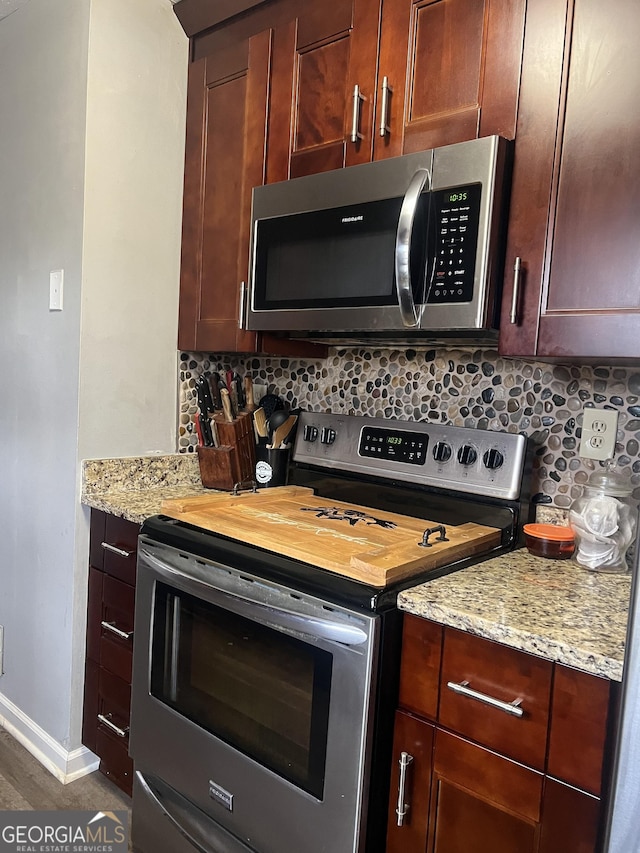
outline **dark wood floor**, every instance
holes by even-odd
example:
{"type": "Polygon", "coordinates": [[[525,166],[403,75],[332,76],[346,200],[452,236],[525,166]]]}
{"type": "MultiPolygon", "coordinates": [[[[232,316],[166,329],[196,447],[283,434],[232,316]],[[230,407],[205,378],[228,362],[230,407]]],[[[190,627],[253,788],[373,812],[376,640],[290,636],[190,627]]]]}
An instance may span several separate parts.
{"type": "Polygon", "coordinates": [[[61,783],[6,731],[0,728],[0,810],[18,809],[23,810],[91,810],[110,811],[127,809],[130,813],[131,799],[117,788],[102,774],[97,771],[65,785],[61,783]]]}

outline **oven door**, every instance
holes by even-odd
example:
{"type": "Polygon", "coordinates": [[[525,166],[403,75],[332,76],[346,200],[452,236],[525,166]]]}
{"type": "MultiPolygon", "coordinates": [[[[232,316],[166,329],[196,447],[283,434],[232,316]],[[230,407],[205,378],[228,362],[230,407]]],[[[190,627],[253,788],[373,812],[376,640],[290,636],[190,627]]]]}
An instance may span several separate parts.
{"type": "MultiPolygon", "coordinates": [[[[362,850],[374,692],[379,616],[349,611],[238,570],[184,554],[143,537],[139,548],[130,749],[138,770],[151,786],[158,780],[194,807],[194,820],[206,816],[259,853],[280,853],[284,850],[304,850],[308,853],[362,850]]],[[[137,821],[134,801],[134,832],[137,848],[145,852],[143,827],[137,821]]],[[[185,824],[184,808],[171,819],[185,824]]]]}

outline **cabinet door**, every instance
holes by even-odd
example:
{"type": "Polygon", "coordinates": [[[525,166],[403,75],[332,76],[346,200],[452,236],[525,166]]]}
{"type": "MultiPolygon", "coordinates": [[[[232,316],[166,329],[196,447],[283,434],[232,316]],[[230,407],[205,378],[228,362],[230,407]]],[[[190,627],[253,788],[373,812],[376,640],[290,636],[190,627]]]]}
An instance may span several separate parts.
{"type": "Polygon", "coordinates": [[[468,853],[537,853],[539,836],[543,778],[541,774],[442,730],[437,729],[435,743],[428,850],[431,853],[468,853]]]}
{"type": "Polygon", "coordinates": [[[555,668],[547,768],[548,774],[600,797],[602,789],[602,780],[611,707],[615,705],[616,685],[608,680],[556,664],[555,668]]]}
{"type": "Polygon", "coordinates": [[[386,853],[424,853],[427,835],[431,781],[434,726],[403,712],[397,712],[394,730],[393,757],[390,792],[386,853]],[[401,762],[405,767],[403,784],[401,784],[401,762]]]}
{"type": "Polygon", "coordinates": [[[389,0],[385,0],[383,7],[379,70],[380,91],[386,76],[390,89],[386,116],[382,115],[382,98],[379,96],[380,111],[376,119],[375,158],[388,157],[493,134],[514,138],[523,39],[525,0],[389,0]]]}
{"type": "Polygon", "coordinates": [[[640,59],[635,38],[640,22],[640,6],[633,0],[621,0],[614,11],[596,0],[540,0],[532,6],[531,42],[525,56],[518,123],[507,257],[508,268],[521,258],[519,289],[507,277],[501,322],[500,351],[507,355],[533,355],[563,359],[637,358],[640,353],[640,248],[634,226],[640,215],[640,124],[637,107],[640,96],[640,59]]]}
{"type": "Polygon", "coordinates": [[[246,295],[251,197],[251,188],[264,182],[271,31],[265,31],[250,38],[228,42],[222,50],[190,64],[188,84],[181,279],[178,346],[186,350],[251,351],[256,349],[256,336],[243,328],[243,301],[246,295]]]}
{"type": "Polygon", "coordinates": [[[272,79],[272,104],[269,117],[269,142],[267,181],[272,182],[370,161],[372,150],[372,132],[380,10],[380,0],[334,0],[327,4],[301,4],[299,16],[276,29],[272,79]]]}
{"type": "Polygon", "coordinates": [[[595,853],[600,849],[599,842],[600,799],[553,779],[546,778],[543,803],[542,829],[540,853],[595,853]]]}

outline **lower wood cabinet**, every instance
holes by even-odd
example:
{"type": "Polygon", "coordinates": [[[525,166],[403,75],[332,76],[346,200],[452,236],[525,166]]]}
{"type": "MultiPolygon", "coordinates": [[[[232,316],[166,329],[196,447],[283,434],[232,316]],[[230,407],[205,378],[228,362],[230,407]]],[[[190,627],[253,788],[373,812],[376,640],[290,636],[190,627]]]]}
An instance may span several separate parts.
{"type": "Polygon", "coordinates": [[[128,753],[131,687],[136,554],[139,525],[97,510],[92,510],[91,517],[86,660],[83,723],[83,743],[100,757],[100,770],[125,792],[132,795],[133,765],[128,753]]]}
{"type": "Polygon", "coordinates": [[[400,701],[395,723],[386,853],[598,853],[606,750],[616,696],[616,684],[450,628],[408,615],[404,619],[400,701]]]}

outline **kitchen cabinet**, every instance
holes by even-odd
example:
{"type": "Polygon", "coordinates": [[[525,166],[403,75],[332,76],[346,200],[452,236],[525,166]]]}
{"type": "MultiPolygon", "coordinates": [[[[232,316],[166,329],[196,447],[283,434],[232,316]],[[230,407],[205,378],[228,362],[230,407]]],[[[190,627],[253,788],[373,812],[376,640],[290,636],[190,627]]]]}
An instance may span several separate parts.
{"type": "Polygon", "coordinates": [[[246,331],[244,320],[248,280],[251,191],[254,186],[492,134],[514,137],[525,20],[525,0],[336,0],[328,5],[306,0],[274,0],[268,3],[226,2],[227,18],[210,3],[182,0],[174,8],[191,39],[192,61],[189,68],[179,329],[179,347],[186,350],[255,351],[286,355],[322,355],[327,351],[316,345],[246,331]]]}
{"type": "Polygon", "coordinates": [[[227,33],[210,47],[209,52],[196,58],[190,63],[188,77],[181,275],[178,344],[181,349],[194,351],[239,352],[259,351],[284,355],[324,355],[326,349],[303,342],[295,342],[247,331],[245,320],[248,275],[251,189],[264,183],[267,151],[267,122],[271,102],[270,75],[276,33],[266,26],[255,33],[245,27],[227,33]]]}
{"type": "Polygon", "coordinates": [[[395,725],[387,845],[388,853],[455,853],[462,850],[529,853],[595,853],[598,844],[607,740],[616,696],[611,682],[475,636],[404,614],[399,706],[395,725]],[[406,765],[402,790],[400,764],[406,765]],[[397,811],[406,812],[400,826],[397,811]]]}
{"type": "Polygon", "coordinates": [[[529,4],[518,117],[504,293],[499,348],[504,355],[537,357],[554,360],[633,360],[640,356],[640,248],[634,226],[640,215],[640,124],[637,107],[640,96],[640,59],[635,36],[640,26],[640,7],[635,0],[621,0],[614,9],[595,0],[540,0],[529,4]]]}
{"type": "Polygon", "coordinates": [[[100,770],[125,792],[132,795],[133,765],[128,753],[136,563],[138,525],[121,518],[96,510],[91,510],[90,551],[83,729],[83,743],[100,757],[100,770]]]}
{"type": "Polygon", "coordinates": [[[374,124],[374,158],[393,156],[494,134],[513,140],[515,133],[518,93],[525,22],[526,2],[519,0],[383,0],[379,59],[377,112],[374,124]],[[388,111],[383,110],[382,89],[385,77],[392,90],[388,111]],[[386,124],[389,131],[381,132],[386,124]]]}

